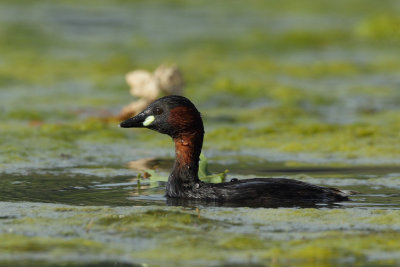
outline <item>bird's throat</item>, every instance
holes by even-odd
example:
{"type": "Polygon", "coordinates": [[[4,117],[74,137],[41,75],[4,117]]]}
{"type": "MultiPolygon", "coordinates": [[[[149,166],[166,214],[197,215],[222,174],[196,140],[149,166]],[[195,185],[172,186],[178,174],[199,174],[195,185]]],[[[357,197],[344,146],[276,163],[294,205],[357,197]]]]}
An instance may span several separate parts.
{"type": "Polygon", "coordinates": [[[183,196],[185,192],[191,189],[195,184],[200,182],[198,175],[199,162],[199,158],[201,151],[203,140],[203,133],[193,133],[191,134],[182,135],[173,139],[175,143],[175,153],[176,153],[174,165],[168,181],[167,192],[168,196],[183,196]]]}

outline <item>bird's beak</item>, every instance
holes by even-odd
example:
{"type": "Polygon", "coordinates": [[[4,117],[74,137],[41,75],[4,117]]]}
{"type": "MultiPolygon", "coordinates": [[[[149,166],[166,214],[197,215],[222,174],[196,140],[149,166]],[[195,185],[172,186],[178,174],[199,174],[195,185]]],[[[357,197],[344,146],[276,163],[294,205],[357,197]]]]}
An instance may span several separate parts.
{"type": "Polygon", "coordinates": [[[120,127],[125,128],[141,128],[146,126],[145,123],[147,116],[142,112],[135,116],[124,121],[120,123],[120,127]]]}

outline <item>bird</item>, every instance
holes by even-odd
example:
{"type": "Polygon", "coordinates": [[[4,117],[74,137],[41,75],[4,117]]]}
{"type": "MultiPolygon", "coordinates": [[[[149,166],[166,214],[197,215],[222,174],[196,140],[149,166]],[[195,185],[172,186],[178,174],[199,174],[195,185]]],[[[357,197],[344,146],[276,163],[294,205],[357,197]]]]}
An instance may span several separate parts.
{"type": "Polygon", "coordinates": [[[202,201],[223,204],[250,206],[279,206],[303,204],[330,203],[348,201],[351,193],[346,191],[312,184],[292,179],[282,178],[270,178],[232,179],[228,182],[216,183],[207,183],[200,180],[198,176],[199,160],[204,138],[204,130],[203,121],[200,113],[192,102],[187,97],[176,95],[170,95],[157,99],[146,108],[135,116],[120,123],[120,128],[146,128],[170,136],[175,144],[175,160],[166,185],[166,198],[173,203],[182,203],[182,201],[202,201]]]}

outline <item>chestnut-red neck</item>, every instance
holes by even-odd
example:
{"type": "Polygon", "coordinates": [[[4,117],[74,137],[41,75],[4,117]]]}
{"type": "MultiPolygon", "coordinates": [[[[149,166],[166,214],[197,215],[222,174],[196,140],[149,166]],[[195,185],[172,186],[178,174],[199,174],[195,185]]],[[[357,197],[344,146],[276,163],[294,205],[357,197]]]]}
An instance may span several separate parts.
{"type": "Polygon", "coordinates": [[[169,134],[173,139],[175,143],[175,162],[167,184],[167,195],[173,197],[184,197],[195,187],[199,185],[200,181],[198,177],[198,173],[199,159],[202,147],[204,134],[204,129],[202,120],[200,114],[194,106],[179,106],[170,110],[168,120],[169,125],[173,126],[171,131],[169,134]]]}
{"type": "Polygon", "coordinates": [[[200,181],[198,177],[199,159],[201,151],[203,140],[204,132],[198,132],[189,134],[182,135],[173,139],[175,143],[175,160],[173,168],[169,177],[167,188],[167,195],[173,197],[180,197],[185,196],[185,193],[195,187],[200,181]]]}

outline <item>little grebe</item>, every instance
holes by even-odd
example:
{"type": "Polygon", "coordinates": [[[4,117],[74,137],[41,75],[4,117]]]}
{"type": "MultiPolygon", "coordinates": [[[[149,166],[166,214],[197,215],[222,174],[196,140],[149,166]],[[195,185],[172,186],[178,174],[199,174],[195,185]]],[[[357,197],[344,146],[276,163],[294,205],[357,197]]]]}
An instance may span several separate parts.
{"type": "Polygon", "coordinates": [[[295,180],[282,178],[258,178],[241,180],[233,179],[229,182],[217,183],[206,183],[199,180],[198,175],[199,158],[203,142],[204,130],[201,115],[192,102],[183,96],[172,95],[160,98],[152,103],[144,110],[135,116],[122,122],[119,127],[128,128],[135,127],[139,128],[144,127],[171,136],[175,144],[175,162],[167,183],[166,194],[167,198],[201,200],[225,203],[235,203],[233,202],[267,204],[274,201],[290,201],[309,202],[313,203],[343,201],[348,200],[348,194],[335,188],[327,188],[295,180]]]}

